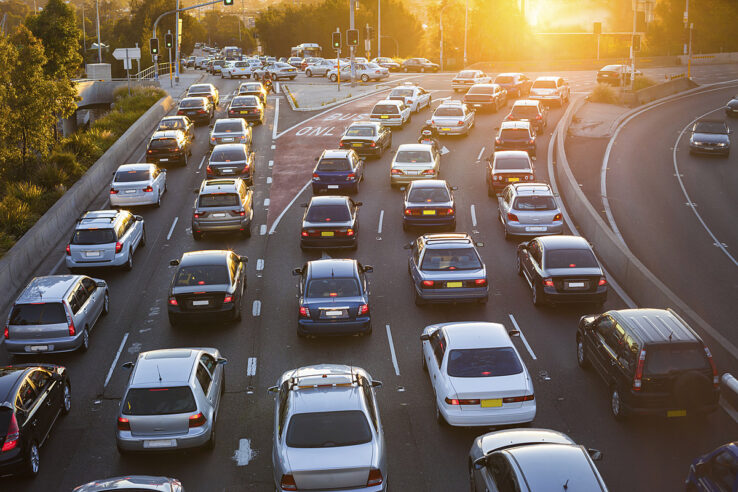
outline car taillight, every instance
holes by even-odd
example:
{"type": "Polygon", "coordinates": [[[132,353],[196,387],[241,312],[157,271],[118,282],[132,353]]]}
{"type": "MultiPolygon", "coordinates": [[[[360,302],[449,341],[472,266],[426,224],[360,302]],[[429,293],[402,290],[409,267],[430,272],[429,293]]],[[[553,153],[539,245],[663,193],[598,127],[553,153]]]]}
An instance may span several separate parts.
{"type": "Polygon", "coordinates": [[[515,119],[514,118],[512,114],[508,114],[510,115],[506,116],[505,120],[509,120],[508,121],[515,119]]]}
{"type": "Polygon", "coordinates": [[[550,278],[544,278],[542,281],[544,286],[549,287],[554,287],[554,283],[552,279],[550,278]]]}
{"type": "Polygon", "coordinates": [[[176,306],[178,306],[178,302],[175,297],[170,297],[168,303],[169,301],[169,305],[176,306]]]}
{"type": "Polygon", "coordinates": [[[640,352],[638,361],[633,381],[633,385],[632,387],[633,391],[640,391],[642,386],[642,381],[643,371],[645,360],[646,354],[646,350],[642,349],[640,352]]]}
{"type": "Polygon", "coordinates": [[[495,144],[497,145],[501,145],[501,140],[498,138],[495,139],[495,144]]]}
{"type": "Polygon", "coordinates": [[[115,247],[115,252],[116,254],[121,252],[123,245],[121,242],[116,242],[115,247]]]}
{"type": "Polygon", "coordinates": [[[76,336],[76,330],[73,319],[71,311],[66,301],[65,300],[63,306],[64,306],[68,327],[68,332],[69,336],[76,336]]]}
{"type": "Polygon", "coordinates": [[[363,315],[368,314],[369,310],[369,308],[368,304],[364,304],[360,306],[358,310],[358,315],[363,315]]]}
{"type": "Polygon", "coordinates": [[[535,143],[535,139],[530,139],[529,142],[530,145],[533,145],[535,143]]]}
{"type": "Polygon", "coordinates": [[[9,328],[6,324],[4,331],[4,338],[7,339],[9,338],[9,328]]]}
{"type": "Polygon", "coordinates": [[[16,417],[14,411],[11,415],[10,423],[7,430],[4,443],[0,452],[4,452],[9,451],[17,447],[20,435],[19,434],[19,428],[16,417]]]}
{"type": "Polygon", "coordinates": [[[404,211],[404,215],[405,215],[409,216],[413,214],[413,210],[409,208],[406,208],[404,211]]]}
{"type": "Polygon", "coordinates": [[[603,276],[602,278],[601,276],[598,282],[598,286],[602,286],[607,285],[607,281],[605,277],[603,276]]]}
{"type": "Polygon", "coordinates": [[[370,147],[376,147],[376,143],[374,142],[373,141],[370,145],[370,147]]]}
{"type": "Polygon", "coordinates": [[[70,246],[71,245],[67,244],[65,249],[66,253],[67,256],[71,256],[70,246]]]}
{"type": "Polygon", "coordinates": [[[542,115],[538,114],[540,115],[537,115],[535,119],[537,120],[541,120],[542,119],[542,115]]]}
{"type": "Polygon", "coordinates": [[[119,192],[119,191],[113,188],[111,188],[109,193],[112,194],[118,194],[119,192]]]}
{"type": "Polygon", "coordinates": [[[507,213],[507,220],[510,221],[518,222],[519,220],[519,219],[516,215],[511,213],[507,213]]]}
{"type": "Polygon", "coordinates": [[[186,113],[182,110],[178,110],[177,115],[183,115],[186,113]]]}
{"type": "Polygon", "coordinates": [[[230,211],[231,215],[237,216],[241,216],[241,217],[245,216],[245,212],[244,210],[238,211],[232,210],[230,211]]]}
{"type": "Polygon", "coordinates": [[[454,399],[446,397],[445,402],[450,405],[476,405],[480,404],[480,400],[478,399],[454,399]]]}
{"type": "Polygon", "coordinates": [[[229,303],[233,302],[233,296],[227,295],[225,295],[224,298],[223,303],[229,303]]]}
{"type": "Polygon", "coordinates": [[[355,180],[356,178],[356,174],[354,173],[349,173],[346,178],[347,181],[355,180]]]}
{"type": "Polygon", "coordinates": [[[310,317],[310,313],[309,308],[302,306],[300,306],[299,309],[299,313],[301,317],[306,317],[304,318],[310,317]]]}
{"type": "Polygon", "coordinates": [[[129,419],[121,417],[119,417],[117,421],[117,427],[119,431],[131,431],[129,419]]]}
{"type": "Polygon", "coordinates": [[[422,171],[421,175],[435,175],[435,170],[433,169],[429,169],[422,171]]]}
{"type": "Polygon", "coordinates": [[[297,487],[293,475],[289,474],[283,474],[280,481],[280,486],[282,490],[291,491],[297,491],[297,487]]]}
{"type": "Polygon", "coordinates": [[[308,231],[306,230],[302,230],[301,232],[301,236],[304,237],[308,237],[309,235],[308,231]]]}
{"type": "Polygon", "coordinates": [[[209,164],[206,168],[206,173],[211,174],[213,173],[213,170],[209,164]]]}
{"type": "Polygon", "coordinates": [[[344,146],[344,142],[342,141],[339,142],[339,147],[343,147],[344,146]]]}
{"type": "Polygon", "coordinates": [[[383,482],[383,477],[381,471],[378,469],[371,469],[369,475],[367,482],[366,487],[381,485],[383,482]]]}
{"type": "Polygon", "coordinates": [[[403,171],[399,169],[392,169],[391,172],[392,175],[402,175],[403,173],[403,171]]]}
{"type": "Polygon", "coordinates": [[[320,177],[318,173],[313,173],[312,177],[313,179],[314,180],[319,181],[320,179],[320,177]]]}
{"type": "Polygon", "coordinates": [[[150,186],[148,186],[143,189],[144,192],[153,192],[153,188],[150,186]]]}
{"type": "Polygon", "coordinates": [[[535,395],[532,394],[528,395],[512,397],[507,397],[503,398],[503,403],[515,403],[527,401],[532,401],[534,400],[534,396],[535,395]]]}
{"type": "Polygon", "coordinates": [[[352,228],[348,228],[346,231],[346,236],[354,236],[355,232],[352,228]]]}
{"type": "Polygon", "coordinates": [[[202,426],[206,423],[206,419],[204,415],[200,412],[198,413],[190,416],[189,419],[189,428],[197,427],[201,427],[202,426]]]}
{"type": "MultiPolygon", "coordinates": [[[[711,353],[707,346],[704,346],[704,350],[710,364],[712,370],[713,376],[713,385],[715,388],[719,387],[719,378],[717,369],[712,357],[711,353]]],[[[7,334],[7,327],[6,332],[7,334]]]]}
{"type": "Polygon", "coordinates": [[[198,113],[206,113],[205,109],[200,109],[199,108],[198,113]]]}
{"type": "Polygon", "coordinates": [[[464,124],[463,120],[459,120],[457,123],[457,126],[462,126],[464,124]]]}
{"type": "Polygon", "coordinates": [[[425,287],[433,287],[434,285],[434,281],[432,280],[423,280],[422,282],[422,286],[425,287]]]}
{"type": "Polygon", "coordinates": [[[487,284],[487,280],[485,279],[475,279],[474,282],[476,286],[486,286],[487,284]]]}
{"type": "Polygon", "coordinates": [[[560,213],[558,213],[554,216],[553,221],[558,221],[562,220],[562,214],[560,213]]]}

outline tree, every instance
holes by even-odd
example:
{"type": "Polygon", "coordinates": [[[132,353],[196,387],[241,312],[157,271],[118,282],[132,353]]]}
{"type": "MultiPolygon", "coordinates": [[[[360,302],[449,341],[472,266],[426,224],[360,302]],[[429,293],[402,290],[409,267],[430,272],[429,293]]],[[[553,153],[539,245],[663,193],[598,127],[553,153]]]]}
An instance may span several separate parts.
{"type": "Polygon", "coordinates": [[[44,71],[48,77],[70,79],[78,73],[82,59],[78,51],[81,32],[77,27],[74,10],[62,0],[49,0],[44,10],[38,14],[27,17],[26,25],[37,38],[43,43],[46,60],[44,71]]]}

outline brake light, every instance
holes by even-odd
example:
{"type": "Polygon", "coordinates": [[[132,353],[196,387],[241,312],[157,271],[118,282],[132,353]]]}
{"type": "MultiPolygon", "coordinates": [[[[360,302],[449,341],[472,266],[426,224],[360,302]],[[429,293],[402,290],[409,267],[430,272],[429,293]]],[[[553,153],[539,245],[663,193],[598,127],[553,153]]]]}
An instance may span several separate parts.
{"type": "Polygon", "coordinates": [[[302,306],[300,306],[299,311],[300,316],[305,318],[310,317],[310,313],[309,308],[302,306]]]}
{"type": "Polygon", "coordinates": [[[292,491],[296,491],[297,487],[294,478],[291,474],[285,474],[281,476],[280,486],[282,490],[292,491]]]}
{"type": "Polygon", "coordinates": [[[302,230],[301,232],[301,236],[304,237],[308,237],[309,235],[308,231],[306,230],[302,230]]]}
{"type": "Polygon", "coordinates": [[[245,216],[245,211],[235,211],[231,210],[230,213],[235,216],[245,216]]]}
{"type": "Polygon", "coordinates": [[[530,146],[531,145],[535,143],[535,139],[531,138],[529,141],[530,146]]]}
{"type": "Polygon", "coordinates": [[[558,213],[554,216],[553,221],[558,221],[562,220],[562,214],[560,213],[558,213]]]}
{"type": "Polygon", "coordinates": [[[477,405],[481,404],[479,399],[451,399],[447,397],[446,396],[445,401],[445,402],[450,405],[477,405]]]}
{"type": "Polygon", "coordinates": [[[343,147],[344,146],[344,142],[342,141],[339,142],[339,147],[343,147]]]}
{"type": "Polygon", "coordinates": [[[423,175],[435,175],[435,170],[431,169],[427,169],[422,172],[423,175]]]}
{"type": "Polygon", "coordinates": [[[602,278],[601,276],[598,282],[598,286],[602,286],[607,285],[607,281],[605,277],[603,276],[602,278]]]}
{"type": "Polygon", "coordinates": [[[204,415],[200,412],[196,414],[189,417],[189,428],[198,427],[202,426],[206,423],[206,419],[204,415]]]}
{"type": "Polygon", "coordinates": [[[177,114],[179,115],[183,115],[186,113],[182,110],[178,110],[177,114]]]}
{"type": "Polygon", "coordinates": [[[318,173],[314,172],[312,176],[313,180],[320,180],[320,177],[318,173]]]}
{"type": "Polygon", "coordinates": [[[501,145],[501,140],[498,138],[495,139],[495,144],[497,145],[501,145]]]}
{"type": "Polygon", "coordinates": [[[507,220],[509,221],[518,222],[519,220],[519,219],[516,215],[511,213],[507,213],[507,220]]]}
{"type": "Polygon", "coordinates": [[[347,175],[346,180],[349,181],[354,180],[356,179],[356,175],[355,173],[351,173],[347,175]]]}
{"type": "Polygon", "coordinates": [[[486,286],[487,284],[487,280],[485,279],[475,279],[474,282],[476,286],[486,286]]]}
{"type": "MultiPolygon", "coordinates": [[[[712,369],[713,377],[713,385],[715,388],[719,387],[719,378],[717,369],[715,365],[710,351],[707,346],[704,346],[704,350],[709,362],[712,369]]],[[[7,327],[5,332],[7,333],[7,327]]],[[[6,336],[7,339],[7,334],[6,336]]]]}
{"type": "Polygon", "coordinates": [[[148,186],[142,190],[145,192],[153,192],[153,188],[151,186],[148,186]]]}
{"type": "Polygon", "coordinates": [[[121,252],[123,246],[121,242],[116,242],[115,247],[115,252],[116,254],[121,252]]]}
{"type": "Polygon", "coordinates": [[[148,150],[147,151],[148,154],[153,154],[154,151],[150,149],[148,150]]]}
{"type": "Polygon", "coordinates": [[[123,417],[119,417],[117,423],[117,429],[120,431],[131,431],[129,419],[123,417]]]}
{"type": "Polygon", "coordinates": [[[425,287],[433,287],[434,285],[434,281],[432,280],[423,280],[422,282],[422,286],[425,287]]]}
{"type": "Polygon", "coordinates": [[[119,191],[113,188],[110,189],[110,194],[118,194],[119,192],[119,191]]]}
{"type": "Polygon", "coordinates": [[[200,109],[199,108],[198,113],[204,113],[207,112],[203,109],[200,109]]]}
{"type": "Polygon", "coordinates": [[[233,297],[229,295],[225,295],[224,298],[223,303],[229,303],[233,302],[233,297]]]}
{"type": "Polygon", "coordinates": [[[542,119],[542,115],[538,114],[540,115],[537,115],[535,119],[537,120],[541,120],[542,119]]]}
{"type": "Polygon", "coordinates": [[[642,381],[643,371],[645,360],[646,354],[646,350],[642,349],[640,352],[638,361],[634,377],[633,384],[633,388],[632,386],[633,391],[640,391],[642,386],[642,381]]]}
{"type": "Polygon", "coordinates": [[[464,124],[463,120],[459,120],[457,123],[457,126],[462,126],[464,124]]]}
{"type": "Polygon", "coordinates": [[[379,485],[383,483],[383,477],[381,471],[378,469],[371,469],[369,475],[366,486],[368,487],[375,486],[379,485]]]}
{"type": "Polygon", "coordinates": [[[169,301],[169,305],[176,306],[178,306],[178,302],[175,297],[170,297],[168,303],[169,301]]]}
{"type": "Polygon", "coordinates": [[[509,114],[505,119],[509,121],[509,120],[513,120],[514,118],[512,114],[509,114]]]}
{"type": "Polygon", "coordinates": [[[208,174],[212,174],[213,172],[213,170],[209,164],[206,168],[206,173],[208,174]]]}
{"type": "Polygon", "coordinates": [[[368,304],[364,304],[360,306],[359,305],[358,314],[359,315],[364,315],[369,313],[369,308],[368,304]]]}
{"type": "Polygon", "coordinates": [[[9,338],[9,328],[6,324],[4,331],[4,338],[7,339],[9,338]]]}
{"type": "Polygon", "coordinates": [[[404,174],[402,170],[398,169],[392,169],[391,172],[392,175],[400,175],[404,174]]]}
{"type": "Polygon", "coordinates": [[[352,228],[348,228],[346,232],[346,235],[349,236],[354,236],[355,232],[352,228]]]}
{"type": "Polygon", "coordinates": [[[67,244],[65,249],[66,253],[67,256],[71,256],[70,246],[71,245],[67,244]]]}
{"type": "Polygon", "coordinates": [[[528,395],[513,397],[509,397],[503,398],[503,403],[515,403],[527,401],[532,401],[534,400],[534,396],[535,395],[532,394],[528,395]]]}
{"type": "Polygon", "coordinates": [[[67,322],[68,326],[68,330],[69,336],[75,336],[76,332],[76,331],[71,311],[70,310],[69,306],[66,301],[64,301],[64,305],[67,322]]]}
{"type": "Polygon", "coordinates": [[[543,281],[543,285],[546,287],[554,287],[554,283],[552,279],[550,278],[544,278],[543,281]]]}
{"type": "Polygon", "coordinates": [[[413,214],[413,210],[409,208],[407,208],[406,210],[405,208],[404,215],[405,215],[409,216],[413,214]]]}

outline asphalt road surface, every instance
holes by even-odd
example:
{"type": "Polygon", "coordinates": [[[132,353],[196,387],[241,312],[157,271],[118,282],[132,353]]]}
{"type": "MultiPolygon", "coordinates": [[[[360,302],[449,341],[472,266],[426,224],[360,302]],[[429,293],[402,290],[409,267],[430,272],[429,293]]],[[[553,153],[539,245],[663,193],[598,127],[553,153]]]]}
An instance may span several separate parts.
{"type": "MultiPolygon", "coordinates": [[[[536,309],[532,304],[529,289],[514,271],[515,242],[505,241],[496,218],[496,202],[487,196],[483,174],[495,128],[507,112],[480,114],[469,138],[442,138],[450,153],[442,158],[441,177],[457,187],[458,231],[467,231],[486,245],[479,250],[486,263],[492,288],[488,305],[415,307],[406,270],[407,252],[401,247],[416,235],[401,230],[401,192],[389,188],[390,153],[366,163],[366,179],[357,199],[363,201],[358,251],[302,253],[297,242],[302,209],[294,205],[309,200],[310,190],[304,191],[284,213],[272,204],[288,203],[303,186],[321,149],[337,145],[339,132],[310,136],[286,129],[312,114],[290,114],[282,99],[278,132],[273,129],[275,96],[269,98],[269,119],[255,130],[254,142],[258,154],[255,186],[257,210],[253,237],[209,236],[195,244],[189,229],[193,192],[204,176],[208,128],[200,127],[189,168],[170,170],[168,189],[160,209],[143,209],[148,236],[147,247],[137,252],[131,272],[108,271],[95,274],[110,282],[111,312],[92,333],[90,352],[44,356],[32,359],[68,366],[72,380],[73,412],[58,423],[41,453],[41,473],[35,480],[1,479],[0,489],[11,491],[65,491],[92,479],[131,474],[161,475],[179,478],[188,491],[274,490],[271,468],[273,398],[266,391],[283,371],[304,365],[329,362],[359,365],[385,384],[377,392],[388,447],[390,488],[396,491],[456,491],[468,488],[466,455],[474,437],[490,430],[441,427],[435,422],[431,387],[421,367],[419,334],[426,324],[455,320],[486,320],[520,328],[526,338],[514,341],[534,379],[538,413],[533,426],[561,430],[581,444],[603,451],[605,459],[597,464],[611,490],[634,491],[679,490],[692,458],[735,437],[738,425],[721,410],[701,421],[652,419],[615,422],[609,414],[607,390],[594,373],[581,371],[575,362],[574,335],[579,316],[589,313],[590,306],[536,309]],[[184,453],[122,457],[116,451],[114,436],[116,412],[129,374],[119,366],[144,350],[190,346],[217,346],[229,361],[226,370],[228,383],[217,425],[219,437],[215,451],[195,450],[184,453]],[[322,255],[355,257],[375,267],[370,279],[373,332],[372,336],[308,340],[298,339],[295,331],[297,319],[296,282],[290,270],[322,255]],[[173,329],[166,321],[166,295],[173,269],[167,262],[190,250],[227,247],[248,258],[248,291],[243,301],[244,318],[238,325],[206,323],[194,327],[173,329]]],[[[555,107],[550,114],[548,129],[539,139],[536,169],[539,179],[547,180],[546,159],[550,133],[563,110],[555,107]]],[[[450,74],[418,76],[417,80],[438,99],[459,96],[450,91],[450,74]]],[[[422,110],[405,129],[393,132],[394,146],[415,141],[429,110],[422,110]]],[[[60,243],[37,274],[66,271],[59,263],[65,250],[60,243]]],[[[364,115],[371,101],[360,100],[329,110],[334,113],[364,115]]],[[[215,79],[222,95],[232,94],[239,82],[215,79]]],[[[626,307],[612,292],[605,309],[626,307]]],[[[25,358],[11,359],[3,349],[0,364],[31,361],[25,358]]],[[[220,117],[227,102],[221,99],[220,117]]]]}

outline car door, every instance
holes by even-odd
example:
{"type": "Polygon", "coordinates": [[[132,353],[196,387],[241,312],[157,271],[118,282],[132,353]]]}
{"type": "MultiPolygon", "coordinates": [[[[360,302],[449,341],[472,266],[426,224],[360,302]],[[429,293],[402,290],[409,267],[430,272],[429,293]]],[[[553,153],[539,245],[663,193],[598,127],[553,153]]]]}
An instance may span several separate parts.
{"type": "Polygon", "coordinates": [[[527,278],[533,289],[540,276],[540,258],[542,257],[539,243],[534,240],[529,242],[527,248],[521,249],[521,264],[523,268],[523,273],[527,278]]]}
{"type": "Polygon", "coordinates": [[[104,303],[103,299],[104,295],[102,291],[105,290],[98,287],[95,281],[88,277],[84,277],[82,280],[82,285],[88,295],[88,301],[91,318],[97,321],[102,312],[104,303]]]}
{"type": "Polygon", "coordinates": [[[431,334],[429,341],[430,357],[426,361],[430,379],[436,400],[436,403],[440,408],[441,402],[447,393],[445,378],[442,371],[446,348],[446,341],[442,329],[439,328],[431,334]]]}
{"type": "Polygon", "coordinates": [[[708,463],[707,472],[697,478],[698,483],[704,488],[701,489],[707,491],[732,492],[738,490],[738,459],[729,450],[722,450],[714,455],[708,463]]]}
{"type": "Polygon", "coordinates": [[[46,405],[46,399],[48,395],[38,391],[27,376],[20,385],[16,398],[16,416],[23,421],[18,423],[22,430],[22,434],[28,434],[28,439],[36,441],[39,447],[45,438],[51,425],[52,418],[52,408],[46,405]]]}
{"type": "Polygon", "coordinates": [[[218,397],[214,388],[213,379],[212,375],[203,364],[201,359],[197,364],[195,371],[196,373],[196,383],[204,396],[209,408],[203,409],[209,421],[211,421],[213,426],[215,425],[218,397]]]}
{"type": "Polygon", "coordinates": [[[506,187],[498,198],[498,204],[499,216],[502,223],[507,224],[507,215],[510,211],[511,207],[512,195],[512,190],[506,187]]]}
{"type": "Polygon", "coordinates": [[[616,339],[615,322],[611,316],[603,315],[593,322],[593,329],[589,331],[590,335],[588,338],[589,354],[591,357],[592,365],[608,385],[612,382],[612,368],[613,362],[617,357],[615,348],[609,345],[616,343],[616,339]]]}
{"type": "Polygon", "coordinates": [[[82,330],[87,326],[91,331],[92,327],[93,321],[95,319],[94,314],[92,309],[92,305],[89,301],[89,295],[81,282],[79,282],[74,289],[74,296],[79,309],[74,316],[74,324],[78,331],[82,330]]]}
{"type": "Polygon", "coordinates": [[[45,414],[48,421],[42,437],[47,435],[56,418],[61,411],[63,406],[63,392],[62,383],[58,380],[54,378],[50,372],[44,369],[36,369],[29,374],[28,378],[34,386],[38,395],[39,403],[43,408],[39,409],[45,414]]]}
{"type": "Polygon", "coordinates": [[[221,389],[223,382],[223,376],[224,366],[217,363],[216,359],[211,355],[207,353],[203,353],[200,358],[200,365],[206,369],[211,378],[211,386],[209,399],[215,410],[217,416],[221,399],[221,389]]]}
{"type": "Polygon", "coordinates": [[[284,469],[281,458],[280,449],[281,449],[285,428],[287,424],[290,390],[290,383],[288,379],[280,383],[275,403],[276,404],[274,422],[273,443],[272,458],[275,481],[277,482],[281,479],[284,469]]]}
{"type": "Polygon", "coordinates": [[[420,239],[416,239],[413,243],[411,250],[411,254],[409,260],[411,279],[413,283],[414,287],[417,292],[418,286],[421,280],[420,271],[419,273],[422,256],[422,249],[423,247],[420,239]]]}
{"type": "Polygon", "coordinates": [[[358,215],[359,205],[352,199],[349,198],[349,211],[353,221],[353,229],[357,235],[359,230],[358,215]]]}

